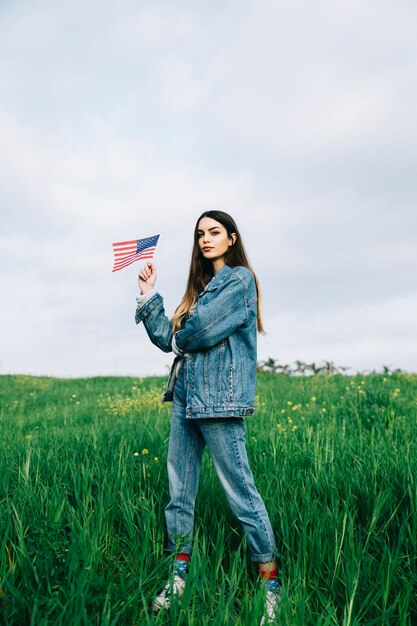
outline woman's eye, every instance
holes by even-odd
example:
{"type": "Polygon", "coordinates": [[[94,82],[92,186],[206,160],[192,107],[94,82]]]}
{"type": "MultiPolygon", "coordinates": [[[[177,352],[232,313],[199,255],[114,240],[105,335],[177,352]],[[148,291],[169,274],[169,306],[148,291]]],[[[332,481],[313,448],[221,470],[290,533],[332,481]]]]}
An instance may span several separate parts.
{"type": "MultiPolygon", "coordinates": [[[[220,234],[220,231],[212,231],[211,233],[212,235],[216,235],[220,234]]],[[[206,235],[203,233],[199,233],[198,238],[200,239],[206,235]]]]}

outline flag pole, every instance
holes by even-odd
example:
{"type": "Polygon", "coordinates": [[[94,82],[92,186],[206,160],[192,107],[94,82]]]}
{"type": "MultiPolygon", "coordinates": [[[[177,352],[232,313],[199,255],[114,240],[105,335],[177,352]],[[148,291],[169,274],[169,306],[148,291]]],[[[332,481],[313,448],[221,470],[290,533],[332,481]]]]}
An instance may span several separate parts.
{"type": "Polygon", "coordinates": [[[151,258],[150,262],[154,263],[155,257],[157,253],[159,244],[160,238],[163,233],[163,231],[162,230],[159,234],[159,236],[157,244],[155,248],[155,250],[152,259],[151,258]]]}

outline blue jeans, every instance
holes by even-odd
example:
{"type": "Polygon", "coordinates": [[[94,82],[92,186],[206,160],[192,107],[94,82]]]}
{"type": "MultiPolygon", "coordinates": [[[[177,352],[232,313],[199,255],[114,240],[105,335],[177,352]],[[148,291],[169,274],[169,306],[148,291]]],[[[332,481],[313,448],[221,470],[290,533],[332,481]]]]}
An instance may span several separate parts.
{"type": "Polygon", "coordinates": [[[245,436],[246,426],[243,418],[238,417],[190,419],[185,416],[186,396],[184,369],[183,367],[175,384],[168,455],[168,472],[170,500],[165,509],[168,539],[168,550],[191,554],[194,519],[194,512],[204,448],[206,444],[208,450],[232,511],[241,522],[246,539],[251,561],[260,562],[274,561],[277,551],[273,532],[264,503],[255,486],[252,472],[249,466],[245,444],[245,436]]]}

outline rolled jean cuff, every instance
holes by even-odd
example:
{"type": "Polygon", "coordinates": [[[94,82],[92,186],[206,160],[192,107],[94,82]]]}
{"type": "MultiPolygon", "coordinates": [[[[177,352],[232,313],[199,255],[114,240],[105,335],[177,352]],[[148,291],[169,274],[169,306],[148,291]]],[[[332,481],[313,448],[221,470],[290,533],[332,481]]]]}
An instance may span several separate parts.
{"type": "Polygon", "coordinates": [[[177,546],[172,546],[172,544],[168,544],[166,548],[166,551],[171,554],[175,554],[179,553],[186,554],[190,556],[191,556],[192,552],[192,546],[188,545],[184,545],[179,548],[175,547],[177,546]]]}
{"type": "Polygon", "coordinates": [[[166,547],[168,552],[174,553],[178,553],[191,554],[192,550],[192,537],[188,536],[184,536],[182,537],[178,537],[178,541],[174,538],[168,538],[166,547]]]}
{"type": "Polygon", "coordinates": [[[250,554],[250,560],[253,562],[260,562],[265,563],[273,561],[278,557],[278,549],[273,552],[262,554],[250,554]]]}

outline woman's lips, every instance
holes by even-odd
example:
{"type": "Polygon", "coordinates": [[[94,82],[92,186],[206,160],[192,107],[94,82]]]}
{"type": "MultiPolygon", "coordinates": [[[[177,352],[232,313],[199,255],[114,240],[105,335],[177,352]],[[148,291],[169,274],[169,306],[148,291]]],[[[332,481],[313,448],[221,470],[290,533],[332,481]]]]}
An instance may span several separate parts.
{"type": "Polygon", "coordinates": [[[212,247],[205,247],[204,246],[203,251],[209,251],[213,249],[212,247]]]}

